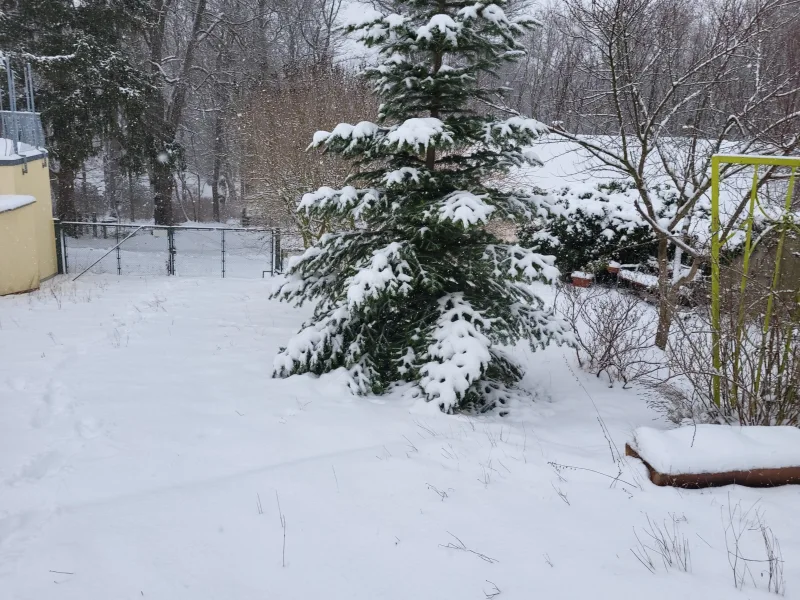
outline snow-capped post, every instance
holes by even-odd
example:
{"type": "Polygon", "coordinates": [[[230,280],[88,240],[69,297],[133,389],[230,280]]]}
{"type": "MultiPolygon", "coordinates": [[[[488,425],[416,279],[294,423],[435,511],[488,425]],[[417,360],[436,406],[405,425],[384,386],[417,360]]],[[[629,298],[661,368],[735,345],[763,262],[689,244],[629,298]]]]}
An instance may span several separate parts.
{"type": "Polygon", "coordinates": [[[275,376],[345,370],[355,393],[383,393],[394,383],[407,382],[411,393],[448,413],[458,410],[483,411],[507,404],[523,371],[501,347],[525,339],[534,348],[566,340],[566,329],[527,284],[537,280],[552,281],[559,275],[552,258],[500,240],[485,228],[492,219],[525,220],[542,213],[536,195],[492,187],[490,175],[524,164],[541,164],[526,148],[548,129],[536,120],[522,117],[500,118],[476,111],[476,107],[504,93],[504,87],[486,88],[485,81],[503,63],[517,60],[525,53],[518,39],[537,24],[528,18],[512,20],[503,11],[504,2],[466,4],[459,0],[417,0],[392,3],[393,13],[368,12],[344,28],[368,46],[379,49],[380,64],[365,71],[382,101],[377,123],[339,124],[331,132],[317,131],[310,146],[351,158],[357,168],[343,189],[324,187],[304,195],[298,209],[310,215],[354,223],[350,230],[326,234],[291,265],[287,280],[274,295],[292,302],[317,301],[313,317],[274,359],[275,376]]]}

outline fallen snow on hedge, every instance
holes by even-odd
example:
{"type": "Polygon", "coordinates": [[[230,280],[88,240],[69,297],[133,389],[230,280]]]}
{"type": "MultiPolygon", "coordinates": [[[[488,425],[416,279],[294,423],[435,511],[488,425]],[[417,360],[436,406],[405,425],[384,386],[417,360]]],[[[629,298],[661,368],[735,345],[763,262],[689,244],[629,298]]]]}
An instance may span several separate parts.
{"type": "Polygon", "coordinates": [[[637,428],[634,433],[634,449],[655,469],[665,475],[714,473],[800,466],[800,429],[788,426],[775,427],[753,426],[748,427],[703,424],[668,430],[659,430],[648,427],[637,428]]]}

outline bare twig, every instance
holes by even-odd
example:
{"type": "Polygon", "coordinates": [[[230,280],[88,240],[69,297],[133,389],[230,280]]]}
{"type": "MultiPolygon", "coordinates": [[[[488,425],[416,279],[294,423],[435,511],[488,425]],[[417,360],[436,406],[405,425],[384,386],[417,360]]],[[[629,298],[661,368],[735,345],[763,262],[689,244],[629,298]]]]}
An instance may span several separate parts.
{"type": "Polygon", "coordinates": [[[404,439],[407,441],[412,453],[413,452],[415,453],[419,452],[418,448],[411,442],[407,436],[403,435],[404,439]]]}
{"type": "Polygon", "coordinates": [[[456,540],[457,543],[451,542],[445,545],[440,544],[441,547],[463,551],[474,554],[482,560],[489,563],[495,563],[499,562],[498,560],[481,553],[468,548],[457,536],[448,531],[447,533],[456,540]]]}
{"type": "Polygon", "coordinates": [[[283,533],[282,556],[282,567],[286,567],[285,560],[286,536],[286,521],[285,517],[282,512],[280,504],[279,497],[277,490],[276,491],[276,500],[278,508],[280,520],[281,525],[283,533]]]}
{"type": "Polygon", "coordinates": [[[441,501],[448,497],[447,491],[443,491],[430,484],[426,484],[428,488],[428,489],[433,491],[438,495],[440,496],[441,501]]]}
{"type": "Polygon", "coordinates": [[[493,589],[488,592],[484,591],[485,597],[490,600],[498,596],[502,593],[500,589],[490,580],[486,580],[486,582],[491,584],[493,589]]]}
{"type": "Polygon", "coordinates": [[[634,487],[638,487],[636,485],[622,479],[618,476],[614,476],[588,468],[560,464],[551,461],[547,463],[558,471],[560,469],[576,470],[585,471],[603,476],[612,480],[612,486],[616,481],[634,487]]]}
{"type": "Polygon", "coordinates": [[[567,497],[567,494],[557,487],[552,483],[551,482],[551,486],[561,499],[570,507],[570,503],[567,497]]]}

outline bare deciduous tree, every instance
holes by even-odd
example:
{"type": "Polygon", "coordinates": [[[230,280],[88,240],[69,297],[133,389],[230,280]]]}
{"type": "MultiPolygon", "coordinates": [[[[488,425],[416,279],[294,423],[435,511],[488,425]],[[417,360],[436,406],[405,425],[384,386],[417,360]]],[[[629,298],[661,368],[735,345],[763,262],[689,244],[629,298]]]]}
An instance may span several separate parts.
{"type": "MultiPolygon", "coordinates": [[[[792,154],[800,143],[796,128],[800,120],[800,75],[787,59],[780,43],[789,24],[799,24],[796,0],[721,1],[700,2],[685,0],[570,0],[565,4],[568,23],[565,33],[582,41],[585,47],[577,70],[593,73],[596,87],[579,116],[603,130],[604,136],[585,136],[561,130],[560,135],[577,143],[603,165],[634,181],[639,193],[638,212],[652,226],[658,241],[659,293],[659,324],[655,344],[665,348],[678,291],[693,279],[707,259],[707,250],[688,237],[693,213],[711,186],[710,157],[718,152],[792,154]],[[678,192],[678,202],[669,220],[658,219],[659,203],[650,191],[651,183],[666,178],[678,192]],[[672,279],[668,255],[670,243],[677,247],[672,279]],[[681,269],[682,256],[689,256],[688,269],[681,269]]],[[[728,215],[725,230],[734,228],[747,200],[746,193],[728,215]]],[[[728,164],[722,168],[722,179],[736,175],[742,169],[728,164]]],[[[759,186],[767,182],[775,173],[771,168],[760,175],[759,186]]]]}
{"type": "Polygon", "coordinates": [[[359,79],[344,69],[329,65],[297,69],[284,79],[249,98],[248,106],[243,112],[241,135],[245,141],[245,168],[251,187],[248,203],[254,215],[271,225],[288,225],[299,230],[306,247],[331,228],[332,223],[312,221],[295,209],[304,193],[324,185],[339,186],[344,184],[352,166],[339,158],[306,150],[316,130],[338,122],[357,122],[375,109],[375,102],[367,86],[359,79]]]}

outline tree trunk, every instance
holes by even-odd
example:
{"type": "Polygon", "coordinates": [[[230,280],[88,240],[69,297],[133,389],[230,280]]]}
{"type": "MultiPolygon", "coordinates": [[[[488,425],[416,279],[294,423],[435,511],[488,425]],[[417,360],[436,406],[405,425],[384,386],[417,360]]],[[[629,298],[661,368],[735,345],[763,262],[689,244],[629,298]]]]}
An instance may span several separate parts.
{"type": "Polygon", "coordinates": [[[668,269],[669,262],[668,257],[668,253],[669,239],[665,236],[659,236],[658,251],[658,267],[659,271],[658,282],[658,323],[655,344],[658,348],[664,350],[667,344],[671,324],[673,303],[671,284],[668,269]]]}
{"type": "Polygon", "coordinates": [[[153,165],[152,180],[154,195],[154,219],[156,225],[174,225],[174,219],[172,203],[173,183],[172,174],[169,165],[160,162],[156,160],[153,165]]]}
{"type": "Polygon", "coordinates": [[[59,172],[57,173],[58,193],[56,212],[58,218],[63,221],[73,221],[77,220],[77,213],[75,205],[75,170],[61,165],[59,172]]]}
{"type": "Polygon", "coordinates": [[[131,222],[135,222],[135,200],[134,185],[133,174],[129,173],[128,176],[129,198],[130,206],[130,214],[131,222]]]}
{"type": "Polygon", "coordinates": [[[221,115],[217,115],[214,130],[213,155],[213,170],[211,186],[213,216],[213,220],[217,222],[221,222],[220,207],[219,180],[220,180],[222,161],[222,137],[223,133],[222,126],[222,119],[221,115]]]}

